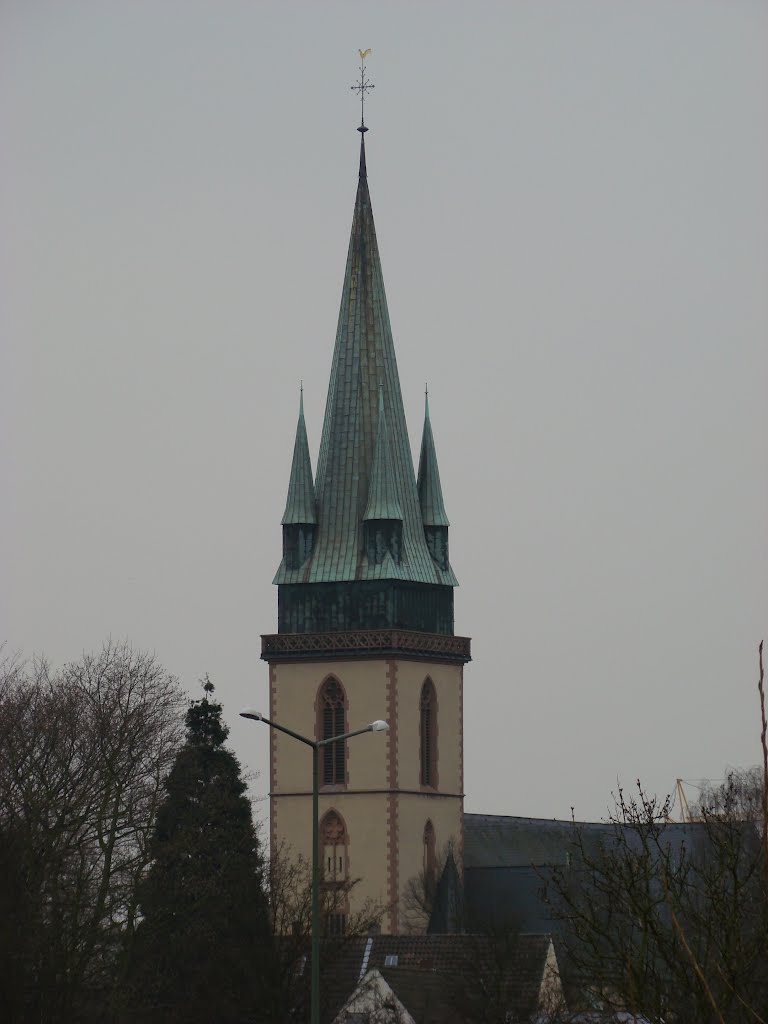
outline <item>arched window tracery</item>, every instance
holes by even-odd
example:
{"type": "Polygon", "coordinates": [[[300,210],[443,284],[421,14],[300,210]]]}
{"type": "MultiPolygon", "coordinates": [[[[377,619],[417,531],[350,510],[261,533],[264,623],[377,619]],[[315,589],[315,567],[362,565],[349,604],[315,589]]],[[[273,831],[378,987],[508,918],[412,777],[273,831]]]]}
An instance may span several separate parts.
{"type": "Polygon", "coordinates": [[[436,841],[435,829],[432,822],[428,819],[425,825],[423,835],[423,867],[425,883],[429,892],[433,893],[437,880],[437,864],[436,841]]]}
{"type": "Polygon", "coordinates": [[[420,702],[420,785],[437,789],[437,700],[434,686],[431,680],[427,679],[422,686],[420,702]]]}
{"type": "Polygon", "coordinates": [[[319,827],[320,859],[320,871],[323,895],[323,915],[325,931],[328,936],[342,936],[346,931],[349,911],[348,888],[346,884],[349,878],[348,857],[349,836],[343,818],[334,810],[330,810],[323,816],[319,827]]]}
{"type": "MultiPolygon", "coordinates": [[[[327,739],[346,732],[345,713],[345,696],[342,686],[337,679],[330,677],[322,685],[319,697],[319,738],[327,739]]],[[[331,785],[343,785],[346,781],[346,756],[345,741],[340,741],[322,748],[321,761],[321,784],[326,786],[331,785]]]]}

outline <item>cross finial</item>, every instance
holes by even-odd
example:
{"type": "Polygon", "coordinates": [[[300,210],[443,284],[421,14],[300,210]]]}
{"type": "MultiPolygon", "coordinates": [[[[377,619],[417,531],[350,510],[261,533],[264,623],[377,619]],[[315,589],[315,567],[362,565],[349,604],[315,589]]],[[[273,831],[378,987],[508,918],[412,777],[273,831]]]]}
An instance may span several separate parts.
{"type": "Polygon", "coordinates": [[[367,50],[358,50],[360,58],[360,79],[358,83],[352,85],[351,89],[359,94],[361,105],[361,123],[358,131],[364,133],[368,130],[364,123],[364,103],[366,93],[375,87],[366,77],[366,67],[365,60],[372,51],[369,47],[367,50]]]}

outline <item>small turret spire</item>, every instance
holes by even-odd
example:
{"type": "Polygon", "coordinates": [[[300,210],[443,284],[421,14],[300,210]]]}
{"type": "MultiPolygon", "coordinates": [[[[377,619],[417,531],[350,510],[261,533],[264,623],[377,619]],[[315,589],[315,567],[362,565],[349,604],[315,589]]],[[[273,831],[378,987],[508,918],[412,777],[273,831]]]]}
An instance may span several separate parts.
{"type": "Polygon", "coordinates": [[[288,492],[284,515],[281,522],[283,526],[298,524],[313,524],[317,522],[315,493],[304,417],[303,400],[303,380],[300,389],[300,404],[288,492]]]}
{"type": "Polygon", "coordinates": [[[438,526],[447,528],[450,524],[444,506],[437,459],[429,413],[428,389],[425,384],[425,416],[418,471],[417,486],[424,527],[438,526]]]}

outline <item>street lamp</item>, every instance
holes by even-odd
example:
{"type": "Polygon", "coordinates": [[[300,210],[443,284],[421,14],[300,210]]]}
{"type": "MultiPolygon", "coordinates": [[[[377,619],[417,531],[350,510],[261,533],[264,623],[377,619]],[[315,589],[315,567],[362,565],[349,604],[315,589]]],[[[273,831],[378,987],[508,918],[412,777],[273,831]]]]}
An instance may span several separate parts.
{"type": "Polygon", "coordinates": [[[320,987],[319,954],[319,846],[318,823],[319,799],[319,775],[318,766],[320,749],[331,744],[368,732],[380,732],[388,729],[388,722],[381,720],[376,720],[364,727],[350,732],[320,740],[312,740],[286,727],[268,719],[256,709],[249,707],[241,710],[240,715],[245,718],[265,723],[269,727],[284,733],[312,748],[313,752],[313,787],[312,791],[313,805],[311,911],[311,1024],[320,1024],[320,1006],[319,991],[320,987]]]}

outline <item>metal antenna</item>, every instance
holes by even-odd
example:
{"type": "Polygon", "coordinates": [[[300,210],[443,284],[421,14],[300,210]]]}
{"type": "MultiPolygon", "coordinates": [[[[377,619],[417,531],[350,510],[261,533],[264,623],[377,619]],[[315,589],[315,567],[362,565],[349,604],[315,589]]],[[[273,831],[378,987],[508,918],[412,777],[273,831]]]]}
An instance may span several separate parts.
{"type": "Polygon", "coordinates": [[[351,90],[359,94],[361,105],[361,123],[358,129],[361,133],[365,133],[368,129],[364,123],[364,106],[365,96],[367,92],[375,87],[366,77],[366,67],[365,60],[372,51],[369,47],[367,50],[358,50],[360,58],[360,78],[359,83],[351,85],[351,90]]]}

